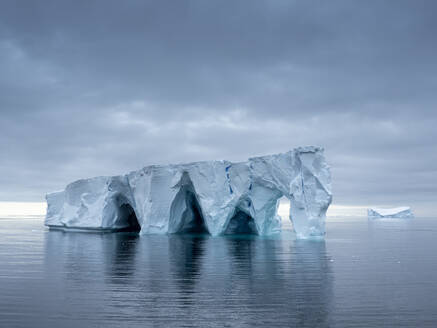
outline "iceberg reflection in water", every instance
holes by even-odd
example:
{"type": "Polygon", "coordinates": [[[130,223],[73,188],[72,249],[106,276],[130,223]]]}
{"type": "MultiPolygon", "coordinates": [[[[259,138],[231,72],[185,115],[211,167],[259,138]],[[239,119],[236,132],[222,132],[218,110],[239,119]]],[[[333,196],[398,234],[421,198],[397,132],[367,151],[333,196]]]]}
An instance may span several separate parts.
{"type": "Polygon", "coordinates": [[[66,313],[69,320],[88,322],[97,320],[106,326],[114,324],[113,320],[133,325],[151,323],[168,327],[185,325],[208,326],[219,326],[227,323],[242,327],[250,327],[261,323],[265,325],[327,323],[332,290],[332,281],[324,242],[295,241],[291,239],[264,239],[257,236],[243,235],[218,238],[203,234],[177,234],[166,236],[153,235],[140,237],[131,233],[104,234],[66,233],[54,231],[46,234],[46,273],[50,281],[59,281],[50,288],[57,291],[56,312],[66,313]],[[68,288],[68,301],[63,299],[63,288],[68,288]]]}

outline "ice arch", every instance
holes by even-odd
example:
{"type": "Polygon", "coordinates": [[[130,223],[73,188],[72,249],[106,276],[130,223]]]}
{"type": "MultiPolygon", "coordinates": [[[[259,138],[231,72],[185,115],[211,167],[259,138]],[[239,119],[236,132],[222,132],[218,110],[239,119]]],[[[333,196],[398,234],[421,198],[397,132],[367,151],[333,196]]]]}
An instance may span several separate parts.
{"type": "Polygon", "coordinates": [[[277,210],[276,215],[280,218],[281,222],[281,230],[285,230],[284,229],[288,230],[292,229],[292,223],[290,217],[290,201],[288,197],[283,196],[278,199],[277,204],[277,210]]]}
{"type": "Polygon", "coordinates": [[[305,147],[295,149],[286,153],[252,158],[245,162],[235,163],[227,161],[209,161],[175,165],[152,165],[125,175],[110,177],[101,177],[79,180],[68,185],[64,191],[47,194],[48,207],[45,224],[50,227],[77,228],[116,229],[134,213],[141,228],[141,234],[152,233],[171,233],[201,229],[205,229],[212,235],[228,233],[228,228],[244,224],[261,235],[265,235],[277,232],[280,228],[280,219],[277,214],[278,200],[284,196],[290,200],[290,211],[289,215],[298,238],[323,237],[325,233],[325,217],[326,211],[331,202],[331,175],[323,154],[323,149],[318,147],[305,147]]]}

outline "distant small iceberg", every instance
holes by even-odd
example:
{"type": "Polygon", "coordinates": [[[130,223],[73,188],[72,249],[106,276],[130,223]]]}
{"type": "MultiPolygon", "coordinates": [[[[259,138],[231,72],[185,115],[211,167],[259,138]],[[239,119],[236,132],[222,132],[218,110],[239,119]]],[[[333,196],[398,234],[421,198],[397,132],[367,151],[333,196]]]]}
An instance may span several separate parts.
{"type": "Polygon", "coordinates": [[[379,208],[370,208],[367,210],[368,216],[369,219],[388,218],[414,218],[414,216],[412,212],[410,207],[398,207],[396,208],[387,208],[383,209],[379,208]]]}

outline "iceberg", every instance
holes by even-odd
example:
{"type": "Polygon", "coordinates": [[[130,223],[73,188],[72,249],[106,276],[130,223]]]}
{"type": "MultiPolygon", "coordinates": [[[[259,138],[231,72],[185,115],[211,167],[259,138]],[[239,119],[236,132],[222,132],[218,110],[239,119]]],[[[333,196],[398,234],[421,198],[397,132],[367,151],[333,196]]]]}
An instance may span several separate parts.
{"type": "Polygon", "coordinates": [[[325,160],[323,148],[310,146],[297,148],[286,153],[250,158],[244,162],[233,163],[225,160],[196,162],[185,164],[151,165],[125,175],[82,179],[71,183],[62,191],[47,194],[47,212],[44,224],[50,228],[67,230],[78,229],[106,231],[133,230],[145,234],[159,233],[206,232],[214,236],[224,234],[249,233],[261,235],[269,235],[280,231],[281,221],[277,213],[280,198],[284,196],[290,200],[290,208],[289,217],[292,222],[297,238],[323,237],[325,233],[325,224],[326,212],[332,200],[330,170],[325,160]]]}
{"type": "Polygon", "coordinates": [[[414,216],[412,212],[410,207],[399,207],[395,208],[388,208],[384,209],[376,208],[370,208],[367,210],[368,214],[368,218],[374,219],[377,218],[413,218],[414,216]]]}

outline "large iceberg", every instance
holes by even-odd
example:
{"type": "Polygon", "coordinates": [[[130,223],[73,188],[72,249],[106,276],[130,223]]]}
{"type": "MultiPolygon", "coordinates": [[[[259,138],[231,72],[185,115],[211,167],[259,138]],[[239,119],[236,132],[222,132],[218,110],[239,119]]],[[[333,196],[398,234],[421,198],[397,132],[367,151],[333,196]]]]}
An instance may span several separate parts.
{"type": "Polygon", "coordinates": [[[410,207],[399,207],[395,208],[387,208],[383,209],[379,208],[370,208],[367,210],[368,214],[368,218],[374,219],[377,218],[413,218],[414,216],[412,212],[410,207]]]}
{"type": "Polygon", "coordinates": [[[245,162],[234,163],[227,161],[208,161],[174,165],[151,165],[125,175],[84,179],[69,184],[63,191],[51,193],[46,196],[48,206],[45,224],[51,228],[66,229],[92,229],[113,231],[126,229],[137,230],[142,234],[155,233],[207,232],[213,235],[240,233],[253,233],[261,235],[269,235],[280,230],[281,222],[277,212],[280,198],[284,196],[290,200],[290,209],[289,216],[298,238],[320,237],[325,235],[325,215],[332,198],[330,169],[325,160],[322,147],[300,147],[286,153],[252,158],[245,162]]]}

